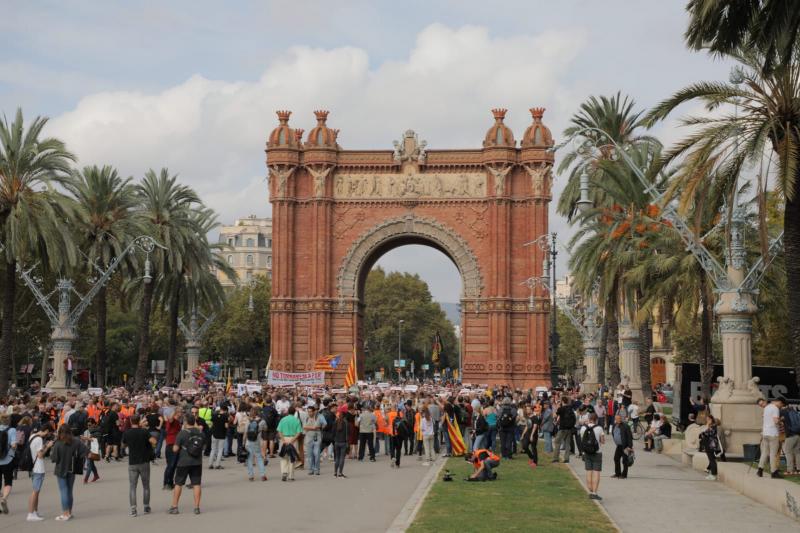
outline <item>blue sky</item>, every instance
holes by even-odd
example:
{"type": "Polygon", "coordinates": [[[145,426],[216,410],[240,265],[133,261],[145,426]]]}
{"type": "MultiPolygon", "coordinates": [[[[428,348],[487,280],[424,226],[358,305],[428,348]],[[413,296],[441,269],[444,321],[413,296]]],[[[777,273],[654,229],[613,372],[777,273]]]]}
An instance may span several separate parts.
{"type": "MultiPolygon", "coordinates": [[[[262,145],[276,122],[274,109],[293,109],[292,125],[309,129],[313,123],[312,109],[330,108],[329,124],[342,130],[338,138],[343,148],[388,148],[404,129],[415,129],[431,148],[478,147],[491,121],[491,107],[509,107],[508,123],[519,139],[530,119],[528,107],[546,106],[545,122],[558,134],[581,101],[593,94],[628,93],[643,107],[650,106],[691,81],[728,78],[728,67],[704,54],[686,51],[682,38],[686,22],[683,1],[572,1],[476,2],[466,1],[342,2],[302,1],[79,1],[61,2],[0,0],[0,111],[8,115],[21,105],[27,115],[46,115],[52,118],[48,133],[62,137],[83,163],[114,164],[126,175],[140,176],[149,168],[167,166],[195,188],[226,222],[247,214],[269,215],[262,145]]],[[[431,284],[436,299],[455,302],[461,290],[457,272],[445,257],[432,250],[402,248],[383,257],[384,268],[417,271],[431,284]]],[[[667,144],[682,136],[671,122],[655,131],[667,144]]],[[[551,225],[565,237],[570,233],[564,221],[552,216],[551,225]]]]}

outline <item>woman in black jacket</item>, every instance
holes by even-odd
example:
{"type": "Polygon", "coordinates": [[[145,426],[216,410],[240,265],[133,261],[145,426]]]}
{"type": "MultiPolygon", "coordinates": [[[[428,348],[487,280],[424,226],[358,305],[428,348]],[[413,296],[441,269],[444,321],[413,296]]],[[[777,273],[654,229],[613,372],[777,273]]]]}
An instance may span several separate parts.
{"type": "Polygon", "coordinates": [[[627,478],[628,468],[628,456],[633,450],[633,436],[630,428],[623,420],[621,414],[616,414],[614,420],[614,424],[611,431],[611,434],[616,446],[614,458],[615,469],[615,473],[612,478],[624,479],[627,478]]]}
{"type": "Polygon", "coordinates": [[[337,410],[336,417],[334,424],[334,438],[333,443],[334,447],[335,467],[335,477],[347,478],[343,473],[343,469],[349,444],[350,428],[347,418],[347,406],[342,406],[337,410]]]}
{"type": "Polygon", "coordinates": [[[57,431],[57,440],[52,449],[51,458],[55,466],[54,472],[57,479],[61,499],[62,515],[55,517],[56,521],[67,521],[72,519],[73,497],[73,488],[76,474],[82,473],[83,462],[86,456],[84,447],[78,438],[74,437],[70,428],[67,424],[63,424],[57,431]]]}

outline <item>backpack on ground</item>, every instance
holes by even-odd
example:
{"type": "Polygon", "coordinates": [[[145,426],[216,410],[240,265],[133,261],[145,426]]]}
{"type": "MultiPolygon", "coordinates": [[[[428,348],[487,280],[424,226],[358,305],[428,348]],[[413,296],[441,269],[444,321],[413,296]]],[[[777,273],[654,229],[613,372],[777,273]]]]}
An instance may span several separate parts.
{"type": "Polygon", "coordinates": [[[593,454],[599,452],[600,446],[594,431],[595,426],[588,427],[587,425],[581,438],[581,449],[584,453],[593,454]]]}
{"type": "Polygon", "coordinates": [[[512,408],[505,406],[502,411],[499,420],[499,424],[501,428],[506,429],[510,429],[514,427],[516,420],[516,412],[512,410],[512,408]]]}
{"type": "Polygon", "coordinates": [[[22,450],[18,467],[19,471],[30,472],[33,470],[34,464],[34,460],[31,451],[30,447],[30,443],[33,438],[42,438],[34,436],[27,440],[22,450]]]}
{"type": "Polygon", "coordinates": [[[253,420],[249,422],[246,433],[246,437],[249,442],[253,442],[257,441],[258,437],[258,420],[253,420]]]}
{"type": "Polygon", "coordinates": [[[194,458],[198,458],[202,457],[205,446],[205,439],[201,432],[190,432],[189,436],[184,447],[184,448],[188,455],[194,458]]]}
{"type": "Polygon", "coordinates": [[[9,451],[9,435],[7,429],[2,429],[4,430],[0,430],[0,458],[5,458],[9,451]]]}
{"type": "Polygon", "coordinates": [[[793,435],[800,435],[800,411],[791,408],[787,410],[786,421],[787,419],[787,433],[791,433],[793,435]]]}

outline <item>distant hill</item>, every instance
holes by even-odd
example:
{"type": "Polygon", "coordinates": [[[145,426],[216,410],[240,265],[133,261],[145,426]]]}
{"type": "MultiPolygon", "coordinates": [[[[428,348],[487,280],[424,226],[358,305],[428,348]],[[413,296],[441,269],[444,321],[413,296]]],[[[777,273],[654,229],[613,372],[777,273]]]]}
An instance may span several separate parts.
{"type": "Polygon", "coordinates": [[[439,304],[444,311],[448,319],[455,325],[460,326],[460,320],[459,303],[447,303],[439,302],[439,304]]]}

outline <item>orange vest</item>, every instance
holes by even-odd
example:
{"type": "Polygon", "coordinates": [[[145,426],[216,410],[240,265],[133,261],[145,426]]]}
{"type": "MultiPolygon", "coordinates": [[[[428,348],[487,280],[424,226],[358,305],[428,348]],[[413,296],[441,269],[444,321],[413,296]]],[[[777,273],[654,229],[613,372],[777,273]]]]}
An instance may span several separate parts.
{"type": "Polygon", "coordinates": [[[395,409],[388,414],[388,433],[389,435],[394,436],[394,432],[393,423],[396,418],[397,418],[398,414],[398,413],[395,409]]]}
{"type": "Polygon", "coordinates": [[[389,433],[389,428],[383,415],[380,409],[376,409],[374,412],[376,419],[377,428],[377,432],[385,434],[389,433]]]}
{"type": "Polygon", "coordinates": [[[97,422],[99,422],[101,412],[99,407],[95,404],[90,404],[87,408],[87,412],[88,416],[97,422]]]}
{"type": "Polygon", "coordinates": [[[483,452],[485,452],[489,455],[484,459],[490,459],[496,461],[500,461],[500,458],[491,451],[484,449],[473,450],[473,463],[476,467],[482,464],[483,460],[476,458],[483,452]]]}
{"type": "Polygon", "coordinates": [[[421,427],[421,415],[418,411],[415,415],[414,430],[417,440],[422,440],[421,427]]]}

